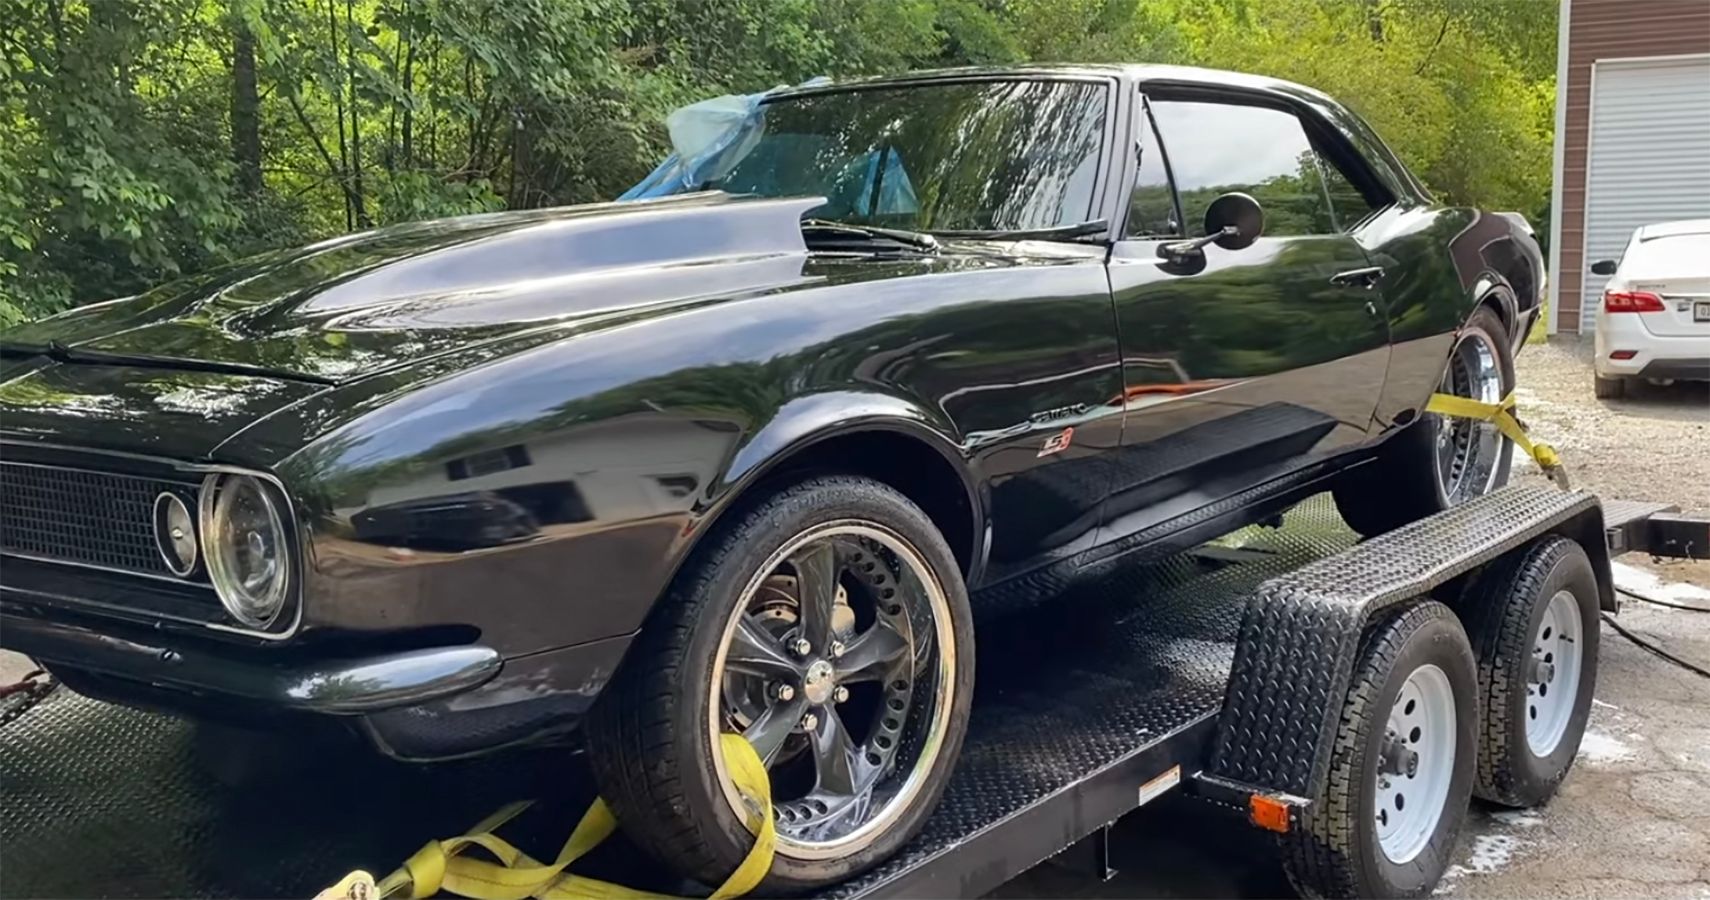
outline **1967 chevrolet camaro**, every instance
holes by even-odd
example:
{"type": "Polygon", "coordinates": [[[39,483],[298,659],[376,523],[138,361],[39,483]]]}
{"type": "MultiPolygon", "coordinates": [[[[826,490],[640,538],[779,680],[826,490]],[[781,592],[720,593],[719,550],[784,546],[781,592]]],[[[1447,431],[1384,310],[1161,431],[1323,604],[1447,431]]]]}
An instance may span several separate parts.
{"type": "Polygon", "coordinates": [[[1330,489],[1353,528],[1373,534],[1487,491],[1506,480],[1511,449],[1493,429],[1423,413],[1434,390],[1494,401],[1513,387],[1512,355],[1538,312],[1544,270],[1530,230],[1519,216],[1439,206],[1362,121],[1320,93],[1280,81],[1200,70],[1138,66],[953,71],[784,90],[766,96],[752,130],[701,163],[678,197],[412,223],[282,252],[12,330],[0,376],[0,637],[84,694],[209,718],[344,717],[387,754],[426,761],[567,735],[584,743],[604,795],[637,841],[699,881],[721,881],[752,843],[716,735],[740,731],[769,764],[781,838],[770,886],[796,890],[847,877],[897,849],[933,809],[958,754],[974,688],[973,604],[989,589],[1177,551],[1330,489]]]}

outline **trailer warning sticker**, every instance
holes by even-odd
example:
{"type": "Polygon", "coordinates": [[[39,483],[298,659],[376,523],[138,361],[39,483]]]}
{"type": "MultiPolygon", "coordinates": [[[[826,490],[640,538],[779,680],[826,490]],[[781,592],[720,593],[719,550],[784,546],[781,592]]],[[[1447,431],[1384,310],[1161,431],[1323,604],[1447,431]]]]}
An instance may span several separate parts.
{"type": "Polygon", "coordinates": [[[1138,805],[1144,805],[1173,788],[1179,785],[1181,778],[1181,765],[1174,766],[1140,786],[1138,794],[1138,805]]]}

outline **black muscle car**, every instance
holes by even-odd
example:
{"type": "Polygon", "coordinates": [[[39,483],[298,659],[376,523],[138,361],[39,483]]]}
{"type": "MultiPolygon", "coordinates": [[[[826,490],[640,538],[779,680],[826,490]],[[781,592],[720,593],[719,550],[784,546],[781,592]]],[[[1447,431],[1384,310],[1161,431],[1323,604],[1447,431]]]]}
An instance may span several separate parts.
{"type": "Polygon", "coordinates": [[[561,735],[584,741],[603,793],[638,843],[705,883],[727,876],[752,842],[716,736],[743,733],[771,768],[781,836],[771,887],[797,890],[846,877],[897,849],[929,815],[957,756],[975,683],[970,594],[1180,550],[1331,489],[1351,526],[1372,534],[1489,490],[1506,480],[1510,449],[1492,428],[1423,414],[1434,390],[1495,401],[1513,387],[1512,355],[1538,312],[1544,269],[1530,230],[1518,216],[1439,206],[1362,121],[1322,94],[1285,82],[1204,70],[1136,66],[962,70],[785,90],[766,96],[753,131],[708,159],[680,197],[416,222],[281,252],[12,330],[0,369],[0,638],[87,695],[214,718],[344,717],[386,753],[415,761],[456,757],[561,735]]]}

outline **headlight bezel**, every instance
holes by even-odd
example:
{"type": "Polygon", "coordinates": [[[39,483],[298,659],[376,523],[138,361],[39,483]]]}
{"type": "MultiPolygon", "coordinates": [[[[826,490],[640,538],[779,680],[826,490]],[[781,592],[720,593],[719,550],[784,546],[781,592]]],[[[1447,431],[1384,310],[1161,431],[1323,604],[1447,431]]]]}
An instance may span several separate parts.
{"type": "Polygon", "coordinates": [[[222,468],[206,474],[199,492],[197,520],[203,569],[227,616],[235,623],[229,630],[269,637],[281,637],[274,628],[287,613],[294,613],[299,575],[295,520],[290,502],[275,479],[256,472],[222,468]],[[226,547],[219,545],[222,531],[218,516],[232,512],[220,502],[233,488],[251,487],[260,499],[269,524],[274,532],[272,545],[278,574],[266,596],[265,615],[255,615],[256,597],[241,586],[241,581],[230,569],[231,563],[225,556],[226,547]]]}

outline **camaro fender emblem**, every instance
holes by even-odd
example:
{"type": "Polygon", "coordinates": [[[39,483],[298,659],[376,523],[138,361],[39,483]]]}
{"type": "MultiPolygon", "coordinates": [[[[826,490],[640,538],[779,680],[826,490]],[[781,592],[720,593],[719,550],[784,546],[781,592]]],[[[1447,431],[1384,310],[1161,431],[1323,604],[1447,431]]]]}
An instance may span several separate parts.
{"type": "Polygon", "coordinates": [[[1036,457],[1043,457],[1061,452],[1069,447],[1073,441],[1074,427],[1063,428],[1062,431],[1047,438],[1036,457]]]}

